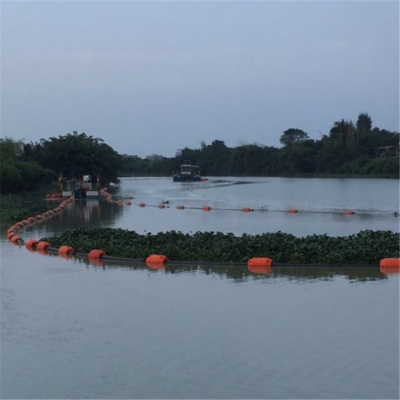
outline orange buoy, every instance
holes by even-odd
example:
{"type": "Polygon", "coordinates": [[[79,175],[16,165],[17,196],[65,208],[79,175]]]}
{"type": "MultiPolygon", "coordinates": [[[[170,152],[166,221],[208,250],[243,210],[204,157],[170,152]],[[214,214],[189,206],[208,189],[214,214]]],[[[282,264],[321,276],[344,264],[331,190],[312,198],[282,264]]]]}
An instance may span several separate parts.
{"type": "Polygon", "coordinates": [[[16,244],[20,241],[22,240],[20,236],[15,235],[13,236],[9,239],[12,243],[16,244]]]}
{"type": "Polygon", "coordinates": [[[128,201],[127,200],[126,205],[130,206],[132,203],[133,202],[128,201]]]}
{"type": "Polygon", "coordinates": [[[33,250],[35,249],[38,242],[39,241],[33,240],[28,240],[25,244],[26,248],[29,250],[33,250]]]}
{"type": "Polygon", "coordinates": [[[380,261],[380,272],[382,273],[389,274],[393,273],[394,274],[400,273],[400,259],[398,258],[385,258],[380,261]]]}
{"type": "Polygon", "coordinates": [[[139,203],[138,206],[141,207],[145,207],[146,205],[146,203],[139,203]]]}
{"type": "Polygon", "coordinates": [[[58,254],[62,254],[64,255],[68,254],[73,253],[75,252],[73,248],[70,246],[65,245],[60,247],[59,246],[58,253],[58,254]]]}
{"type": "Polygon", "coordinates": [[[47,248],[52,246],[51,245],[49,242],[43,241],[44,242],[40,242],[36,245],[36,249],[39,251],[46,251],[47,248]]]}
{"type": "Polygon", "coordinates": [[[385,258],[380,261],[380,266],[385,268],[386,267],[399,267],[400,265],[400,258],[385,258]]]}
{"type": "Polygon", "coordinates": [[[298,212],[298,210],[294,208],[289,208],[287,212],[291,214],[299,213],[298,212]]]}
{"type": "Polygon", "coordinates": [[[33,217],[29,217],[28,220],[30,223],[33,223],[37,220],[33,217]]]}
{"type": "Polygon", "coordinates": [[[10,240],[14,235],[15,237],[15,232],[10,232],[8,233],[7,234],[7,239],[10,240]]]}
{"type": "Polygon", "coordinates": [[[88,258],[91,259],[98,259],[104,256],[105,254],[106,253],[102,250],[94,249],[95,250],[91,250],[88,254],[88,258]]]}
{"type": "Polygon", "coordinates": [[[202,209],[204,211],[211,211],[212,207],[211,209],[211,206],[203,206],[202,209]]]}
{"type": "Polygon", "coordinates": [[[146,258],[146,264],[163,264],[167,262],[168,260],[168,258],[164,255],[151,255],[146,258]]]}
{"type": "Polygon", "coordinates": [[[355,213],[354,211],[350,210],[344,210],[343,213],[343,215],[354,215],[355,213]]]}
{"type": "Polygon", "coordinates": [[[182,205],[178,205],[176,208],[179,210],[182,210],[186,208],[182,205]]]}
{"type": "Polygon", "coordinates": [[[160,204],[159,203],[158,208],[163,209],[166,207],[165,204],[160,204]]]}
{"type": "Polygon", "coordinates": [[[240,210],[243,212],[249,212],[254,211],[254,210],[248,207],[244,207],[240,210]]]}
{"type": "Polygon", "coordinates": [[[264,266],[262,267],[270,266],[268,267],[272,266],[273,262],[273,260],[269,258],[265,257],[257,257],[249,259],[247,265],[250,266],[264,266]]]}

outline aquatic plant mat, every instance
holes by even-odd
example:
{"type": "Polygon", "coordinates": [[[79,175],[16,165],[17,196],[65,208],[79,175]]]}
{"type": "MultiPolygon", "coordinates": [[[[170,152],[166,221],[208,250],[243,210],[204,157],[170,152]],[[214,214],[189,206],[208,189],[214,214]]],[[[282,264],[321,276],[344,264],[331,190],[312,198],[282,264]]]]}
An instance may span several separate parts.
{"type": "Polygon", "coordinates": [[[145,260],[150,254],[161,254],[167,256],[169,260],[228,263],[239,263],[246,262],[253,257],[268,257],[277,263],[308,264],[378,264],[382,258],[396,258],[400,256],[399,246],[400,234],[389,231],[362,231],[357,234],[341,237],[331,237],[327,235],[312,235],[300,237],[281,232],[236,236],[232,233],[202,232],[190,234],[174,231],[162,233],[142,235],[130,230],[106,228],[96,228],[86,229],[82,228],[68,231],[60,235],[40,239],[50,243],[54,249],[66,244],[73,247],[76,252],[87,253],[93,249],[102,249],[109,256],[145,260]]]}
{"type": "Polygon", "coordinates": [[[49,210],[55,207],[55,204],[43,201],[29,201],[7,196],[0,196],[0,220],[13,222],[22,220],[29,217],[33,215],[40,214],[49,210]]]}

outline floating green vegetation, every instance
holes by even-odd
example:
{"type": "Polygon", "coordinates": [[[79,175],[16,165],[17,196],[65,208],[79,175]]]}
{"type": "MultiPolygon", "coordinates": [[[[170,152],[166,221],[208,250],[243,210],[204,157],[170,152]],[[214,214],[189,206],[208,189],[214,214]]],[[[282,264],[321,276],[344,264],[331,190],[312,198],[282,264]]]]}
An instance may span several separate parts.
{"type": "Polygon", "coordinates": [[[172,231],[164,233],[141,235],[135,232],[121,229],[101,228],[85,229],[68,230],[60,236],[42,238],[56,248],[62,245],[70,245],[78,252],[88,252],[93,249],[102,249],[109,256],[143,259],[152,254],[164,254],[169,260],[184,261],[231,262],[244,262],[253,257],[271,257],[276,263],[325,264],[375,264],[384,258],[399,257],[399,244],[400,234],[389,231],[376,231],[366,230],[354,235],[342,237],[331,237],[327,235],[311,235],[299,238],[283,232],[236,236],[232,233],[227,234],[215,232],[198,232],[194,234],[185,234],[181,232],[172,231]]]}
{"type": "Polygon", "coordinates": [[[0,220],[4,222],[8,221],[13,222],[19,221],[35,215],[40,214],[44,212],[57,206],[57,205],[52,203],[48,203],[44,201],[25,201],[15,198],[16,197],[1,196],[0,201],[0,220]]]}

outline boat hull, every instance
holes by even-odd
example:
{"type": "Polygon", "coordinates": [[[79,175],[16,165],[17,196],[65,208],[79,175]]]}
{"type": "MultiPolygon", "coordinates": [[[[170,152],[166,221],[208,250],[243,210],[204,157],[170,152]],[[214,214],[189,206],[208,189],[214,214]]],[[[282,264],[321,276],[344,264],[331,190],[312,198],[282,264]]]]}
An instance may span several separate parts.
{"type": "Polygon", "coordinates": [[[201,181],[201,177],[199,176],[186,176],[176,175],[174,176],[173,177],[173,181],[176,182],[197,182],[201,181]]]}

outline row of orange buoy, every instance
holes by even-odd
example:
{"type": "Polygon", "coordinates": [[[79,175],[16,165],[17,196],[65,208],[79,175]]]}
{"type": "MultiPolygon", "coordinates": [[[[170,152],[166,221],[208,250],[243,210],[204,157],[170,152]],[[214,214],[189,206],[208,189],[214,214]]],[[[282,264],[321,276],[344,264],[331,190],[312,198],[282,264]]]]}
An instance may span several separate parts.
{"type": "Polygon", "coordinates": [[[58,199],[62,197],[62,194],[60,193],[50,193],[52,194],[47,194],[46,197],[46,199],[58,199]]]}
{"type": "MultiPolygon", "coordinates": [[[[273,260],[267,257],[253,257],[247,261],[247,269],[254,274],[268,274],[272,272],[273,260]]],[[[385,258],[380,261],[380,272],[386,274],[396,274],[400,273],[400,258],[385,258]]],[[[25,243],[25,247],[31,252],[35,251],[44,255],[49,255],[48,251],[52,248],[50,242],[44,241],[29,240],[25,243]]],[[[164,269],[169,261],[165,255],[154,254],[147,257],[145,260],[146,265],[153,270],[164,269]]],[[[105,251],[98,249],[92,249],[87,255],[89,262],[94,265],[99,266],[103,265],[102,259],[106,255],[105,251]]],[[[75,251],[70,245],[62,245],[56,250],[59,256],[70,260],[75,253],[75,251]]],[[[17,236],[14,236],[9,240],[16,244],[20,244],[24,241],[17,236]],[[20,239],[12,239],[15,237],[20,239]]],[[[118,260],[118,257],[113,257],[113,260],[118,260]]],[[[202,262],[197,262],[197,264],[202,264],[202,262]]],[[[136,262],[139,260],[131,260],[136,262]]],[[[122,260],[127,261],[127,259],[122,260]]]]}
{"type": "MultiPolygon", "coordinates": [[[[76,253],[73,247],[67,245],[63,245],[56,249],[52,249],[50,242],[44,241],[29,240],[24,244],[28,251],[32,252],[36,252],[46,256],[49,255],[51,250],[57,253],[61,257],[67,259],[71,259],[76,253]]],[[[91,250],[87,255],[88,259],[91,264],[98,265],[102,265],[101,258],[106,253],[102,250],[91,250]]]]}
{"type": "MultiPolygon", "coordinates": [[[[202,210],[208,212],[212,210],[225,211],[240,211],[244,212],[263,211],[269,211],[263,208],[259,209],[256,209],[248,207],[244,207],[236,209],[226,208],[214,208],[208,205],[205,205],[201,207],[189,207],[182,205],[177,205],[176,209],[180,210],[189,209],[195,209],[202,210]]],[[[100,190],[101,194],[106,196],[107,202],[122,205],[124,205],[123,200],[113,200],[112,195],[107,190],[107,188],[100,190]]],[[[164,202],[157,205],[149,205],[144,202],[141,202],[135,205],[141,208],[148,207],[157,207],[161,209],[167,208],[164,202]]],[[[296,214],[300,211],[295,208],[290,208],[286,210],[272,210],[278,212],[286,212],[290,214],[296,214]]],[[[346,209],[342,213],[342,215],[350,216],[355,214],[355,211],[346,209]]],[[[129,205],[132,205],[132,201],[128,201],[124,204],[129,205]]]]}
{"type": "MultiPolygon", "coordinates": [[[[273,259],[266,257],[253,257],[247,261],[247,269],[254,274],[267,274],[272,273],[273,259]]],[[[400,273],[400,258],[385,258],[380,261],[380,272],[386,274],[396,274],[400,273]]],[[[154,254],[147,257],[145,260],[146,265],[153,270],[165,269],[166,265],[169,261],[165,255],[154,254]]],[[[34,251],[47,255],[47,251],[51,248],[51,244],[47,242],[38,242],[34,240],[31,240],[25,243],[27,250],[34,251]]],[[[86,255],[90,263],[97,266],[103,265],[102,258],[107,255],[103,250],[93,249],[86,255]]],[[[63,245],[58,248],[57,252],[60,257],[71,259],[75,253],[75,251],[71,246],[63,245]]],[[[118,260],[118,257],[113,257],[114,262],[118,260]]],[[[198,262],[197,264],[202,264],[202,262],[198,262]]],[[[139,260],[131,260],[136,262],[139,260]]],[[[124,259],[125,262],[128,259],[124,259]]]]}
{"type": "Polygon", "coordinates": [[[49,218],[58,213],[62,212],[67,205],[75,200],[73,196],[65,200],[56,207],[41,214],[35,216],[29,217],[16,223],[9,228],[6,233],[8,239],[11,243],[18,244],[18,242],[23,242],[22,238],[17,234],[21,230],[28,226],[45,220],[49,218]]]}
{"type": "MultiPolygon", "coordinates": [[[[268,211],[268,210],[264,209],[256,209],[248,207],[244,207],[235,209],[229,208],[214,208],[208,205],[205,205],[201,207],[189,207],[182,205],[176,205],[176,209],[180,210],[189,209],[193,209],[202,210],[207,212],[212,210],[225,211],[239,211],[246,212],[263,211],[268,211]]],[[[149,207],[157,207],[162,209],[166,207],[164,203],[157,205],[149,205],[143,202],[137,204],[140,208],[149,207]]],[[[269,211],[279,212],[286,212],[290,214],[296,214],[300,211],[295,208],[290,208],[286,210],[269,210],[269,211]]],[[[350,210],[345,210],[340,214],[348,216],[354,215],[356,211],[350,210]]],[[[311,213],[308,210],[307,213],[311,213]]],[[[121,202],[122,206],[122,201],[117,202],[121,202]]]]}
{"type": "MultiPolygon", "coordinates": [[[[176,205],[176,209],[181,210],[187,209],[209,211],[213,210],[224,211],[231,211],[254,212],[264,212],[268,211],[273,212],[286,212],[290,214],[305,213],[317,213],[336,214],[340,214],[344,216],[351,216],[356,214],[356,211],[348,209],[339,212],[331,211],[302,211],[298,209],[293,207],[283,210],[269,210],[262,207],[258,209],[248,207],[236,208],[226,208],[214,207],[207,205],[200,207],[193,207],[182,205],[176,205]]],[[[170,206],[165,206],[167,202],[163,202],[157,205],[151,205],[144,202],[139,202],[141,203],[134,204],[141,208],[150,207],[163,209],[166,208],[170,208],[170,206]]],[[[125,205],[123,200],[113,200],[111,194],[107,192],[101,193],[107,196],[106,198],[109,203],[113,203],[121,205],[125,205]]],[[[129,206],[132,205],[132,202],[128,200],[125,204],[129,206]]],[[[394,211],[394,216],[397,217],[398,213],[394,211]]]]}

